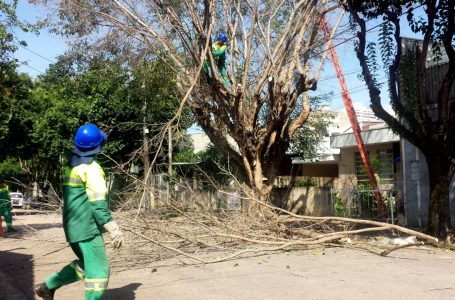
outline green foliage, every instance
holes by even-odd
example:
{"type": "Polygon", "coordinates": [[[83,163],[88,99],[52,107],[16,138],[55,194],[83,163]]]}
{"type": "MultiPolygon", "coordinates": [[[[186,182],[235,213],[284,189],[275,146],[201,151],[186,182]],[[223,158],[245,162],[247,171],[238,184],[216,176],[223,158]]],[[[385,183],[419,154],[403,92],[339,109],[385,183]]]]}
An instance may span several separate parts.
{"type": "Polygon", "coordinates": [[[225,153],[219,150],[212,145],[209,145],[206,150],[196,154],[193,153],[193,149],[188,145],[184,145],[173,157],[173,161],[178,162],[189,162],[194,164],[178,168],[176,171],[180,176],[189,177],[197,177],[203,180],[207,180],[207,176],[213,179],[216,179],[217,183],[226,184],[230,178],[229,174],[226,174],[226,170],[230,172],[229,160],[225,153]]]}
{"type": "Polygon", "coordinates": [[[217,179],[217,183],[227,183],[230,177],[226,172],[225,174],[226,170],[231,172],[229,164],[229,159],[226,154],[218,149],[211,144],[208,148],[199,155],[201,163],[200,164],[200,168],[207,174],[217,179]]]}
{"type": "Polygon", "coordinates": [[[0,0],[0,101],[8,96],[8,92],[3,85],[5,80],[8,81],[8,77],[13,73],[18,65],[17,61],[13,55],[19,45],[26,46],[25,42],[18,39],[15,35],[14,30],[19,29],[25,32],[31,31],[35,31],[37,27],[28,23],[21,22],[16,15],[16,8],[19,0],[14,0],[10,1],[0,0]]]}
{"type": "MultiPolygon", "coordinates": [[[[19,21],[15,13],[18,0],[7,2],[0,0],[0,88],[0,142],[2,150],[0,154],[0,172],[5,177],[30,175],[32,180],[40,179],[58,183],[62,164],[73,144],[72,138],[77,128],[84,123],[93,122],[109,134],[109,142],[105,148],[105,153],[120,163],[128,159],[130,154],[142,145],[142,129],[144,121],[153,135],[172,117],[179,103],[176,96],[175,77],[161,61],[154,59],[149,60],[139,67],[117,63],[102,56],[89,58],[82,52],[72,52],[60,57],[56,63],[50,66],[46,73],[33,83],[28,76],[16,73],[17,62],[12,56],[18,45],[26,45],[14,37],[14,28],[20,28],[25,31],[35,30],[36,27],[19,21]],[[20,168],[19,160],[26,164],[27,168],[20,168]]],[[[182,123],[188,122],[187,110],[182,117],[182,123]]]]}
{"type": "Polygon", "coordinates": [[[303,124],[296,132],[292,139],[289,151],[293,153],[297,154],[306,160],[316,159],[318,157],[319,145],[324,136],[328,136],[327,128],[330,123],[330,114],[319,109],[322,104],[328,102],[329,97],[333,95],[332,93],[322,95],[310,98],[313,113],[312,113],[306,123],[303,124]]]}
{"type": "MultiPolygon", "coordinates": [[[[400,67],[399,67],[401,79],[402,80],[400,85],[401,89],[401,97],[407,105],[404,108],[407,115],[414,115],[417,120],[417,114],[421,107],[419,99],[420,99],[420,95],[419,90],[416,86],[416,83],[419,81],[417,67],[417,53],[408,53],[404,55],[400,61],[400,67]]],[[[413,120],[406,120],[407,122],[411,122],[413,120]]],[[[392,105],[394,104],[392,101],[392,105]]]]}
{"type": "MultiPolygon", "coordinates": [[[[386,22],[381,25],[381,30],[379,33],[379,43],[381,52],[381,56],[385,71],[388,71],[388,67],[392,62],[395,52],[395,46],[393,36],[395,28],[390,22],[386,22]]],[[[383,20],[386,20],[385,16],[383,20]]]]}
{"type": "MultiPolygon", "coordinates": [[[[380,51],[384,69],[388,72],[388,67],[391,63],[395,54],[397,45],[395,45],[393,35],[394,35],[395,27],[391,21],[391,16],[397,16],[406,15],[406,19],[412,32],[424,35],[430,29],[427,19],[419,13],[416,13],[416,8],[424,5],[425,9],[429,9],[428,7],[431,2],[423,2],[419,0],[396,0],[392,1],[370,0],[368,1],[350,1],[349,6],[355,11],[359,12],[369,20],[380,19],[383,23],[380,24],[381,29],[378,37],[380,51]]],[[[436,12],[430,41],[435,61],[441,60],[442,56],[441,48],[444,34],[448,31],[447,21],[449,5],[453,5],[450,0],[435,1],[435,7],[431,9],[436,12]]],[[[351,28],[355,27],[351,16],[350,20],[351,28]]]]}
{"type": "MultiPolygon", "coordinates": [[[[132,153],[142,146],[142,133],[144,120],[153,135],[173,116],[179,104],[175,91],[175,78],[157,61],[150,61],[139,69],[132,70],[126,66],[101,58],[86,59],[85,57],[67,55],[59,58],[56,64],[50,66],[49,70],[33,83],[28,77],[12,72],[9,81],[4,81],[3,86],[7,86],[10,92],[6,101],[0,101],[0,109],[5,113],[0,114],[0,140],[2,147],[0,162],[10,157],[27,161],[29,175],[37,175],[40,180],[46,179],[58,187],[62,166],[73,144],[73,136],[79,126],[89,122],[94,123],[107,132],[109,141],[105,147],[104,152],[119,163],[129,160],[132,153]]],[[[103,165],[109,165],[110,161],[104,160],[103,165]]],[[[183,120],[189,119],[184,115],[183,120]]]]}
{"type": "MultiPolygon", "coordinates": [[[[366,58],[366,62],[372,76],[373,83],[375,87],[380,88],[382,84],[378,81],[378,77],[379,67],[377,55],[377,47],[376,43],[372,42],[368,42],[366,46],[366,51],[367,53],[366,58]]],[[[362,74],[358,74],[357,77],[359,81],[363,81],[364,80],[362,74]]],[[[356,40],[356,44],[355,46],[357,52],[358,43],[356,40]]]]}
{"type": "Polygon", "coordinates": [[[188,147],[184,149],[183,149],[176,153],[173,157],[173,161],[176,162],[187,162],[194,163],[198,162],[200,157],[197,154],[193,153],[193,149],[188,147]]]}
{"type": "Polygon", "coordinates": [[[328,121],[323,118],[312,118],[304,124],[298,129],[293,138],[289,150],[292,153],[297,154],[306,160],[310,160],[317,159],[320,149],[317,147],[323,138],[327,133],[327,129],[328,121]]]}
{"type": "Polygon", "coordinates": [[[376,199],[371,187],[370,183],[364,183],[362,184],[358,184],[356,190],[356,194],[352,200],[354,205],[354,209],[357,210],[360,208],[362,209],[356,213],[361,217],[364,218],[374,218],[378,216],[378,211],[377,206],[376,199]]]}
{"type": "Polygon", "coordinates": [[[29,90],[32,86],[30,78],[25,75],[21,75],[17,73],[16,69],[18,65],[16,59],[12,56],[17,49],[17,45],[24,44],[15,37],[14,31],[17,27],[26,32],[32,28],[30,25],[20,22],[16,15],[17,0],[7,2],[3,0],[0,0],[0,99],[0,143],[2,150],[0,153],[0,162],[10,156],[19,154],[23,154],[28,145],[27,140],[27,116],[20,114],[24,106],[24,100],[28,95],[29,90]]]}
{"type": "Polygon", "coordinates": [[[29,91],[32,86],[30,78],[25,75],[19,75],[13,68],[7,71],[5,70],[3,79],[0,84],[0,142],[2,145],[2,150],[0,154],[0,159],[12,154],[17,154],[18,151],[22,152],[27,144],[27,128],[28,116],[23,114],[22,111],[27,105],[25,101],[29,94],[29,91]],[[19,141],[23,143],[18,144],[19,141]]]}
{"type": "Polygon", "coordinates": [[[125,68],[108,60],[96,59],[86,62],[77,59],[73,61],[67,57],[61,57],[57,63],[51,66],[48,72],[39,78],[32,100],[40,109],[42,116],[35,122],[33,136],[35,141],[42,146],[41,158],[48,160],[52,160],[60,156],[72,147],[71,137],[80,125],[90,122],[96,124],[108,133],[109,141],[105,148],[105,153],[120,163],[125,160],[129,154],[140,147],[142,143],[142,130],[144,119],[149,126],[152,135],[161,129],[161,125],[173,116],[178,103],[175,93],[175,81],[171,74],[166,72],[158,61],[152,61],[140,69],[133,70],[132,74],[125,68]],[[88,63],[87,69],[81,71],[81,67],[84,63],[88,63]]]}
{"type": "Polygon", "coordinates": [[[0,178],[9,178],[16,177],[22,173],[21,167],[19,162],[16,158],[8,157],[0,163],[0,178]]]}
{"type": "Polygon", "coordinates": [[[384,166],[384,165],[378,158],[376,154],[372,154],[370,158],[371,165],[374,173],[379,173],[380,171],[384,166]]]}
{"type": "Polygon", "coordinates": [[[24,30],[27,30],[27,26],[19,21],[16,15],[16,9],[18,0],[15,0],[9,3],[3,0],[0,0],[0,60],[1,72],[6,67],[14,69],[17,65],[17,61],[13,58],[13,54],[17,49],[16,41],[12,31],[16,27],[20,27],[24,30]]]}
{"type": "MultiPolygon", "coordinates": [[[[372,189],[372,187],[368,179],[368,175],[366,171],[365,167],[362,163],[358,168],[357,174],[357,180],[361,179],[368,180],[368,181],[361,183],[358,184],[359,189],[372,189]]],[[[381,171],[383,169],[384,165],[378,158],[376,154],[373,154],[369,156],[370,162],[372,168],[373,174],[377,174],[380,178],[382,176],[381,171]]]]}
{"type": "Polygon", "coordinates": [[[334,204],[335,216],[340,217],[345,217],[346,215],[346,207],[338,193],[338,192],[332,196],[335,198],[334,204]]]}
{"type": "Polygon", "coordinates": [[[305,177],[307,178],[299,179],[297,186],[302,187],[308,187],[317,186],[317,180],[313,177],[305,177]]]}

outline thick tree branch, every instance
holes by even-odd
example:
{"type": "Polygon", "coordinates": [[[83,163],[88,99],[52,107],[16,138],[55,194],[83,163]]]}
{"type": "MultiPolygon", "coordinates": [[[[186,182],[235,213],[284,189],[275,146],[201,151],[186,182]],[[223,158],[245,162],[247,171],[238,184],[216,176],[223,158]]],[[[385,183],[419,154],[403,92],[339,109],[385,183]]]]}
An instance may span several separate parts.
{"type": "Polygon", "coordinates": [[[386,111],[383,109],[381,102],[380,91],[375,84],[369,68],[365,54],[366,40],[366,28],[365,21],[361,19],[358,13],[352,9],[350,4],[350,12],[354,19],[361,29],[357,33],[359,43],[356,54],[362,69],[362,74],[368,88],[371,102],[371,107],[375,114],[389,125],[391,129],[397,132],[409,141],[415,145],[419,145],[421,144],[412,131],[411,131],[386,111]]]}
{"type": "MultiPolygon", "coordinates": [[[[455,79],[455,52],[454,47],[452,43],[454,39],[455,25],[455,20],[454,5],[448,4],[447,11],[447,23],[448,21],[447,27],[443,35],[443,45],[447,55],[449,59],[448,66],[448,70],[443,79],[440,90],[438,92],[438,101],[439,121],[442,122],[444,127],[453,126],[454,121],[453,110],[455,109],[452,103],[452,108],[449,107],[450,93],[454,83],[455,79]],[[452,118],[449,118],[450,114],[452,114],[452,118]]],[[[449,131],[453,136],[453,131],[449,131]]]]}

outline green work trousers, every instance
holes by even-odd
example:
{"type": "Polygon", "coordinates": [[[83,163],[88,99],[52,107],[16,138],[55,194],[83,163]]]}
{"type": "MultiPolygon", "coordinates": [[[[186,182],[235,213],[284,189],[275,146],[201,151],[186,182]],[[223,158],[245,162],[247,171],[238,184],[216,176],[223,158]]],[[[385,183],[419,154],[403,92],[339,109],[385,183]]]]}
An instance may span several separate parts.
{"type": "Polygon", "coordinates": [[[56,289],[62,286],[84,279],[85,283],[85,300],[92,300],[101,299],[107,288],[109,277],[109,265],[105,249],[103,237],[99,235],[91,239],[75,243],[70,243],[71,248],[78,258],[79,260],[74,261],[65,267],[60,271],[49,276],[45,281],[46,286],[50,289],[56,289]]]}
{"type": "Polygon", "coordinates": [[[8,229],[12,227],[12,218],[11,211],[9,203],[0,203],[0,218],[2,215],[5,219],[5,221],[8,229]]]}
{"type": "MultiPolygon", "coordinates": [[[[225,65],[225,62],[223,61],[216,61],[217,67],[222,78],[225,84],[229,86],[230,82],[225,65]]],[[[205,60],[203,66],[203,71],[208,74],[209,73],[210,65],[209,61],[207,60],[205,60]]]]}

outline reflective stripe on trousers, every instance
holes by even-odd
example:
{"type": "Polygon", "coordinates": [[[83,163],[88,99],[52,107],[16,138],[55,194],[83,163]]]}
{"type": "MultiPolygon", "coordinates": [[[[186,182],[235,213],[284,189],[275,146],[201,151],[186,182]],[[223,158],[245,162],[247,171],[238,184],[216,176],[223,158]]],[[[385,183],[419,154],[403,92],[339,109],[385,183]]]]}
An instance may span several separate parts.
{"type": "Polygon", "coordinates": [[[85,273],[83,269],[79,266],[80,261],[78,260],[74,260],[70,265],[74,270],[79,279],[83,279],[85,277],[85,273]]]}
{"type": "Polygon", "coordinates": [[[108,285],[109,278],[86,278],[85,281],[85,290],[92,291],[103,291],[107,289],[108,285]]]}

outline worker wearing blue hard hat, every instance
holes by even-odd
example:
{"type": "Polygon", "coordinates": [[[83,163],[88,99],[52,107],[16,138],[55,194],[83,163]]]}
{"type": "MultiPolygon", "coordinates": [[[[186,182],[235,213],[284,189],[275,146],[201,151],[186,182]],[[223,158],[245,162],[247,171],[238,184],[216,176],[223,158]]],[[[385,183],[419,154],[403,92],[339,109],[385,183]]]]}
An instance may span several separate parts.
{"type": "Polygon", "coordinates": [[[95,157],[102,149],[107,140],[106,134],[93,124],[85,124],[78,129],[75,136],[71,160],[65,170],[65,178],[63,186],[63,197],[64,201],[63,214],[63,226],[66,238],[77,259],[66,266],[60,271],[47,277],[44,282],[35,286],[35,293],[44,300],[54,300],[54,294],[57,289],[63,286],[80,280],[84,280],[86,300],[94,300],[102,298],[107,288],[109,279],[109,264],[102,234],[103,229],[109,233],[114,248],[120,248],[123,243],[123,235],[119,227],[112,217],[108,207],[105,175],[100,165],[96,162],[95,157]]]}
{"type": "MultiPolygon", "coordinates": [[[[221,76],[225,84],[229,84],[230,82],[227,72],[225,64],[226,64],[226,57],[228,37],[224,33],[220,33],[217,35],[217,39],[212,45],[212,55],[215,60],[216,65],[221,76]]],[[[210,65],[207,59],[204,63],[203,69],[205,73],[209,73],[208,72],[210,65]]]]}

